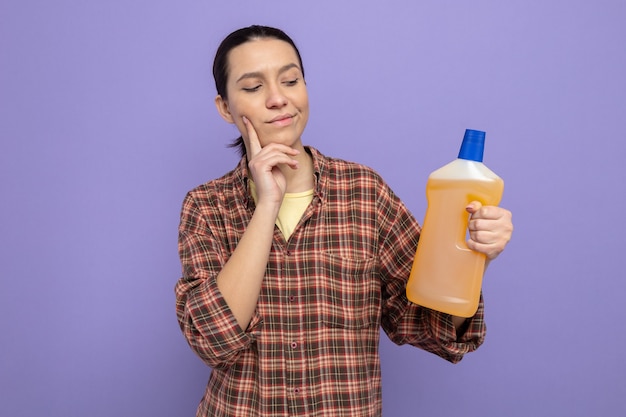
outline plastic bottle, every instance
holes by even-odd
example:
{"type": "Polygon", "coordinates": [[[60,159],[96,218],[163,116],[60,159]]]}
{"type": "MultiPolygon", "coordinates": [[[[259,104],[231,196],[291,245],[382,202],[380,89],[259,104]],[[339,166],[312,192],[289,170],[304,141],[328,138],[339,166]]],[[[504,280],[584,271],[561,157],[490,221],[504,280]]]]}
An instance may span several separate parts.
{"type": "Polygon", "coordinates": [[[460,317],[470,317],[474,315],[478,307],[486,258],[484,254],[470,250],[466,244],[469,215],[465,209],[470,202],[479,201],[484,205],[498,205],[503,194],[504,181],[482,163],[484,147],[485,132],[467,129],[457,159],[431,173],[427,181],[426,192],[428,205],[411,273],[407,285],[407,296],[410,301],[425,307],[460,317]]]}

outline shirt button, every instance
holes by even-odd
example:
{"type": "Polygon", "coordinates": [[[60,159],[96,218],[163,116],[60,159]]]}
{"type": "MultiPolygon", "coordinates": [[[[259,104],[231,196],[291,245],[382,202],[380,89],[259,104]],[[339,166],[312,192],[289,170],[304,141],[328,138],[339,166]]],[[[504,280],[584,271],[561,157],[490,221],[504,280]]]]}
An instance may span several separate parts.
{"type": "Polygon", "coordinates": [[[296,349],[298,346],[297,342],[292,342],[290,345],[292,349],[296,349]]]}
{"type": "Polygon", "coordinates": [[[294,295],[290,295],[292,296],[289,296],[289,300],[290,302],[294,302],[296,298],[294,295]]]}
{"type": "Polygon", "coordinates": [[[294,388],[293,391],[295,394],[299,394],[300,392],[300,388],[294,388]]]}

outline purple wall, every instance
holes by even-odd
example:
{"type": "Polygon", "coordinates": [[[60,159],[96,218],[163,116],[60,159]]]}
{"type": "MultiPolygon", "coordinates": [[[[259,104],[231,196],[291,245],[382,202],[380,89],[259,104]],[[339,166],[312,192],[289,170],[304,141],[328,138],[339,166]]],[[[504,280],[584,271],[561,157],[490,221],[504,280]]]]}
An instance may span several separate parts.
{"type": "Polygon", "coordinates": [[[626,416],[626,360],[624,243],[626,80],[626,3],[618,0],[486,1],[292,2],[135,1],[3,0],[0,6],[0,396],[0,416],[193,416],[209,372],[188,348],[175,321],[173,287],[180,271],[176,250],[176,231],[180,206],[185,191],[234,167],[237,157],[224,145],[237,133],[216,115],[210,67],[217,42],[230,30],[253,22],[280,26],[296,38],[304,57],[313,114],[304,141],[329,154],[363,162],[377,169],[421,220],[425,209],[424,187],[427,174],[455,157],[465,127],[488,131],[485,163],[506,180],[503,205],[513,210],[516,230],[508,251],[489,268],[484,286],[489,328],[486,344],[456,367],[416,349],[382,343],[385,416],[626,416]]]}

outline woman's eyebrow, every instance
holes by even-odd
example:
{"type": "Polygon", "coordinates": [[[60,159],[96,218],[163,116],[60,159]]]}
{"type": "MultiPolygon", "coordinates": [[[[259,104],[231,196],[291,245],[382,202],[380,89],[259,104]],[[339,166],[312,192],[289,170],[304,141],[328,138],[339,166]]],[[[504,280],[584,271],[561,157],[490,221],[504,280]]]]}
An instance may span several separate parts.
{"type": "MultiPolygon", "coordinates": [[[[264,78],[264,76],[262,72],[253,72],[245,73],[237,79],[237,83],[245,79],[254,78],[264,78]]],[[[296,68],[301,71],[299,66],[298,65],[294,63],[290,63],[290,64],[285,65],[279,69],[278,73],[279,75],[287,71],[292,68],[296,68]]]]}

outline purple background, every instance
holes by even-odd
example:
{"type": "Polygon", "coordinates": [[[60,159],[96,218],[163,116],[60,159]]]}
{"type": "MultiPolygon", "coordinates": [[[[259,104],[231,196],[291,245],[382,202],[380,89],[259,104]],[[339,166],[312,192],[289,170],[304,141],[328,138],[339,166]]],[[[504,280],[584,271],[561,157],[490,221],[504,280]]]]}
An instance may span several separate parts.
{"type": "Polygon", "coordinates": [[[2,0],[0,7],[0,279],[0,416],[192,416],[210,373],[186,345],[175,320],[173,287],[180,273],[176,247],[179,207],[187,190],[232,168],[238,157],[225,146],[237,133],[219,118],[212,103],[215,93],[210,68],[217,43],[231,30],[254,22],[282,27],[295,38],[303,53],[311,102],[311,119],[303,140],[328,154],[362,162],[378,170],[421,221],[425,208],[424,186],[428,173],[455,158],[465,127],[487,131],[485,163],[506,180],[503,205],[513,211],[516,230],[507,251],[489,269],[484,286],[489,330],[485,346],[455,366],[422,351],[382,341],[385,416],[626,416],[626,359],[624,246],[626,79],[626,2],[619,0],[420,1],[340,2],[111,0],[94,2],[75,0],[2,0]]]}

